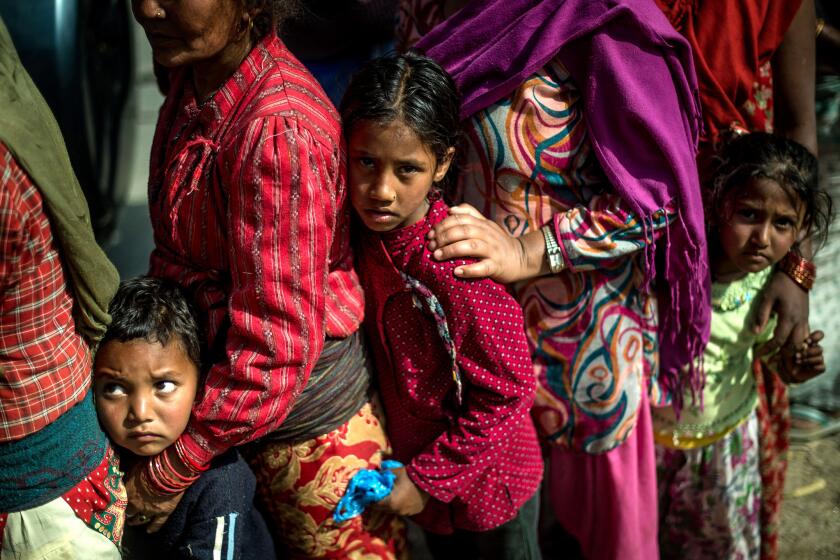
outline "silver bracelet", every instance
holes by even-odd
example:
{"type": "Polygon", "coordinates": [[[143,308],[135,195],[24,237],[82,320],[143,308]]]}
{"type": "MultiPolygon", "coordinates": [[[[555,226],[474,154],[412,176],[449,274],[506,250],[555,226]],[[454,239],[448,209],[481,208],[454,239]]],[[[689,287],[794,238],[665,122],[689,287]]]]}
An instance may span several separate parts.
{"type": "Polygon", "coordinates": [[[546,255],[551,273],[556,274],[560,272],[566,268],[566,263],[562,252],[558,244],[552,227],[553,223],[549,223],[541,228],[545,241],[546,251],[546,255]]]}

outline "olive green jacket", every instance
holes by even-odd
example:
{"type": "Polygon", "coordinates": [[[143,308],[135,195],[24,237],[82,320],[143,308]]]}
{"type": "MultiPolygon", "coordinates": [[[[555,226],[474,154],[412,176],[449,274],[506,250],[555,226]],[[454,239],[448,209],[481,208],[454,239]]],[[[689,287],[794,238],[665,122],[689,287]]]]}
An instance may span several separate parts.
{"type": "Polygon", "coordinates": [[[87,203],[71,165],[61,132],[51,111],[21,63],[5,25],[0,18],[0,142],[4,143],[38,188],[50,221],[53,236],[57,240],[67,283],[74,300],[74,316],[77,330],[92,343],[100,339],[111,319],[107,312],[110,301],[118,286],[119,278],[117,271],[98,245],[93,235],[87,203]]]}

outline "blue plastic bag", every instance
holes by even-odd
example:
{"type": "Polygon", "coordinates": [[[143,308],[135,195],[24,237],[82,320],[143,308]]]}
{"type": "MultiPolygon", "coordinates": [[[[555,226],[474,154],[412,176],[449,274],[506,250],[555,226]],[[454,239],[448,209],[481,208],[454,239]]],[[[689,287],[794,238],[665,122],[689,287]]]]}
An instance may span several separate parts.
{"type": "Polygon", "coordinates": [[[360,515],[368,505],[380,501],[391,493],[396,476],[391,469],[401,468],[403,466],[401,462],[390,460],[384,460],[378,470],[368,469],[363,469],[356,473],[350,481],[346,491],[334,510],[333,521],[340,523],[360,515]]]}

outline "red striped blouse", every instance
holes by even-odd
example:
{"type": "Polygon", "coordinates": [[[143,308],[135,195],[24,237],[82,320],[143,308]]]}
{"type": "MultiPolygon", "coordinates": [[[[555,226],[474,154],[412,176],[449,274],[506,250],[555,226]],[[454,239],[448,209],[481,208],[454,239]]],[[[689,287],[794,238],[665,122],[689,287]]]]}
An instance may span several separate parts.
{"type": "Polygon", "coordinates": [[[194,408],[194,415],[179,443],[195,462],[203,464],[229,447],[259,438],[280,426],[305,384],[328,336],[343,337],[356,331],[363,316],[363,300],[349,244],[344,161],[338,116],[320,86],[275,36],[262,40],[221,88],[202,104],[195,99],[188,71],[177,71],[159,117],[150,162],[149,202],[156,246],[151,258],[151,274],[175,280],[192,292],[207,330],[208,347],[225,348],[226,359],[212,366],[194,408]]]}

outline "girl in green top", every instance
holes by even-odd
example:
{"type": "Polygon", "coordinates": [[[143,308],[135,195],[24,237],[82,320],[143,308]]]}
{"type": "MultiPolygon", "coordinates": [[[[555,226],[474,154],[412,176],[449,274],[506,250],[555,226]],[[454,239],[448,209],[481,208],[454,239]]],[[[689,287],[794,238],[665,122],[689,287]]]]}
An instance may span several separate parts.
{"type": "MultiPolygon", "coordinates": [[[[772,337],[772,322],[759,332],[753,327],[760,293],[776,264],[807,290],[813,281],[814,271],[798,259],[798,245],[804,238],[825,235],[831,214],[831,199],[817,187],[817,160],[804,147],[792,141],[761,132],[736,137],[724,148],[708,207],[710,262],[713,277],[711,338],[704,354],[705,384],[701,391],[684,399],[686,406],[679,412],[669,407],[653,410],[658,466],[660,505],[660,543],[662,558],[759,558],[761,537],[759,514],[761,503],[761,480],[759,470],[758,427],[755,411],[757,394],[752,365],[755,348],[772,337]]],[[[769,360],[787,381],[803,381],[825,371],[820,341],[824,333],[814,330],[800,348],[788,345],[769,360]]]]}

